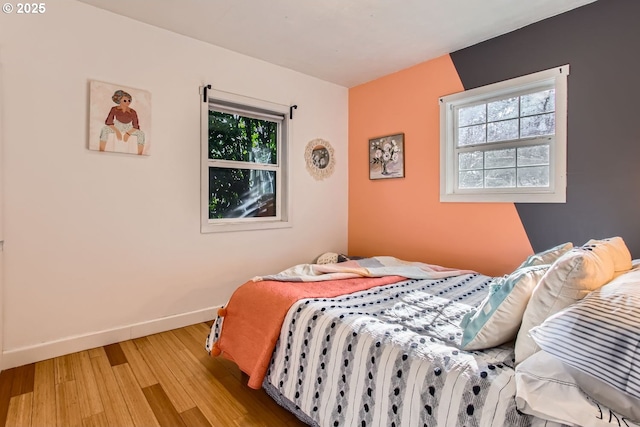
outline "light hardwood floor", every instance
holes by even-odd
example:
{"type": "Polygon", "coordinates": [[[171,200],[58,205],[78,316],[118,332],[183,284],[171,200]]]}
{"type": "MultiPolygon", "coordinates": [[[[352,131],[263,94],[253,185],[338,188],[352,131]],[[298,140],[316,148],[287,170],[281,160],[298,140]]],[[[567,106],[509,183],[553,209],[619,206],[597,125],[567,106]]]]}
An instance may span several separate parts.
{"type": "Polygon", "coordinates": [[[60,357],[0,372],[0,426],[35,427],[103,427],[151,426],[172,427],[292,427],[305,425],[270,399],[263,390],[251,390],[246,385],[246,380],[235,364],[224,359],[211,357],[204,351],[204,342],[210,327],[203,323],[175,330],[60,357]]]}

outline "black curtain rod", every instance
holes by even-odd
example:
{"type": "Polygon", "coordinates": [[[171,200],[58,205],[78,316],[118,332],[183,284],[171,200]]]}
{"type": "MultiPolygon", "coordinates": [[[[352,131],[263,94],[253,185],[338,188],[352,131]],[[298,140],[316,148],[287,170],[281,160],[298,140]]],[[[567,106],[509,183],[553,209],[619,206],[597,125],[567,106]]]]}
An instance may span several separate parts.
{"type": "Polygon", "coordinates": [[[208,90],[212,88],[212,87],[209,83],[208,85],[204,85],[203,90],[203,102],[208,102],[208,90]]]}
{"type": "MultiPolygon", "coordinates": [[[[208,91],[213,87],[209,84],[203,86],[203,102],[208,102],[208,91]]],[[[290,108],[290,119],[293,119],[293,110],[298,108],[298,106],[296,105],[291,105],[290,108]]]]}

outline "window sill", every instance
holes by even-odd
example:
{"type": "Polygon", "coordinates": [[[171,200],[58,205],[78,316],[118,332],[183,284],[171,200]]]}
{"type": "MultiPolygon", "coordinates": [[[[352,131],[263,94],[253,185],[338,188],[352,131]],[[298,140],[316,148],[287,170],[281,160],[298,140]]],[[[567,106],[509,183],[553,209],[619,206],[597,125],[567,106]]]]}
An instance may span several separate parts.
{"type": "Polygon", "coordinates": [[[243,231],[250,231],[274,229],[289,228],[293,227],[292,221],[279,221],[250,222],[238,223],[239,222],[213,223],[201,224],[201,234],[243,231]]]}
{"type": "Polygon", "coordinates": [[[542,193],[538,194],[496,193],[492,194],[488,193],[480,194],[446,194],[440,194],[440,202],[481,203],[566,203],[566,193],[542,193]]]}

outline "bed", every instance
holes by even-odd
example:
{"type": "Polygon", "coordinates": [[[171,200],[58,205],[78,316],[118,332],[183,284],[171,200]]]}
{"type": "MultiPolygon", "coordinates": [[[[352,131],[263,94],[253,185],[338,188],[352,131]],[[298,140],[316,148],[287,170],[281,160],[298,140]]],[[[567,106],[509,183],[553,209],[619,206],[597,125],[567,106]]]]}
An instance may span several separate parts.
{"type": "MultiPolygon", "coordinates": [[[[310,426],[523,426],[541,426],[580,425],[563,416],[547,416],[516,398],[519,383],[526,394],[541,387],[530,371],[517,372],[514,339],[483,349],[477,342],[483,334],[475,333],[471,345],[463,326],[487,314],[487,300],[500,296],[497,280],[505,290],[507,277],[495,278],[473,272],[399,260],[389,257],[377,257],[334,264],[297,266],[276,275],[256,278],[239,287],[225,307],[220,309],[205,347],[214,356],[221,355],[235,361],[249,377],[248,385],[254,388],[263,387],[272,398],[310,426]]],[[[548,270],[555,260],[575,250],[570,247],[556,248],[529,258],[517,271],[525,271],[538,282],[541,276],[530,273],[542,265],[548,270]]],[[[591,399],[586,402],[600,411],[601,417],[583,425],[638,426],[628,418],[591,399]]],[[[505,331],[504,325],[496,323],[491,326],[505,331]]],[[[556,382],[548,377],[544,384],[556,382]]]]}

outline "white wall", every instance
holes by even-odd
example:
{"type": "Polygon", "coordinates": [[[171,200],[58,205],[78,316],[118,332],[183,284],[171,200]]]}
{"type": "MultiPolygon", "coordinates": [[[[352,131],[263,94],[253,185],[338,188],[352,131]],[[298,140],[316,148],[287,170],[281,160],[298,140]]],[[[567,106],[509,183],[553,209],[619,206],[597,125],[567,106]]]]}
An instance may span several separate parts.
{"type": "Polygon", "coordinates": [[[3,77],[2,53],[0,49],[0,370],[2,369],[3,363],[3,347],[4,325],[4,255],[3,251],[4,229],[4,208],[3,204],[4,200],[3,194],[4,188],[4,171],[5,169],[3,157],[4,138],[3,105],[2,99],[4,98],[3,87],[4,89],[3,77]]]}
{"type": "Polygon", "coordinates": [[[347,246],[347,89],[339,86],[175,34],[71,0],[49,2],[44,16],[0,15],[0,46],[4,71],[3,89],[5,192],[4,368],[69,351],[114,341],[169,326],[156,320],[192,312],[201,317],[211,317],[211,308],[223,304],[238,285],[254,275],[276,272],[296,263],[308,262],[324,250],[345,251],[347,246]],[[291,144],[291,180],[294,228],[248,232],[201,234],[199,230],[200,182],[200,99],[197,87],[206,82],[218,89],[282,104],[295,104],[291,144]],[[88,151],[88,80],[99,80],[147,90],[152,93],[152,143],[150,157],[88,151]],[[306,172],[303,154],[307,141],[319,137],[330,141],[336,150],[336,171],[331,178],[317,182],[306,172]]]}

